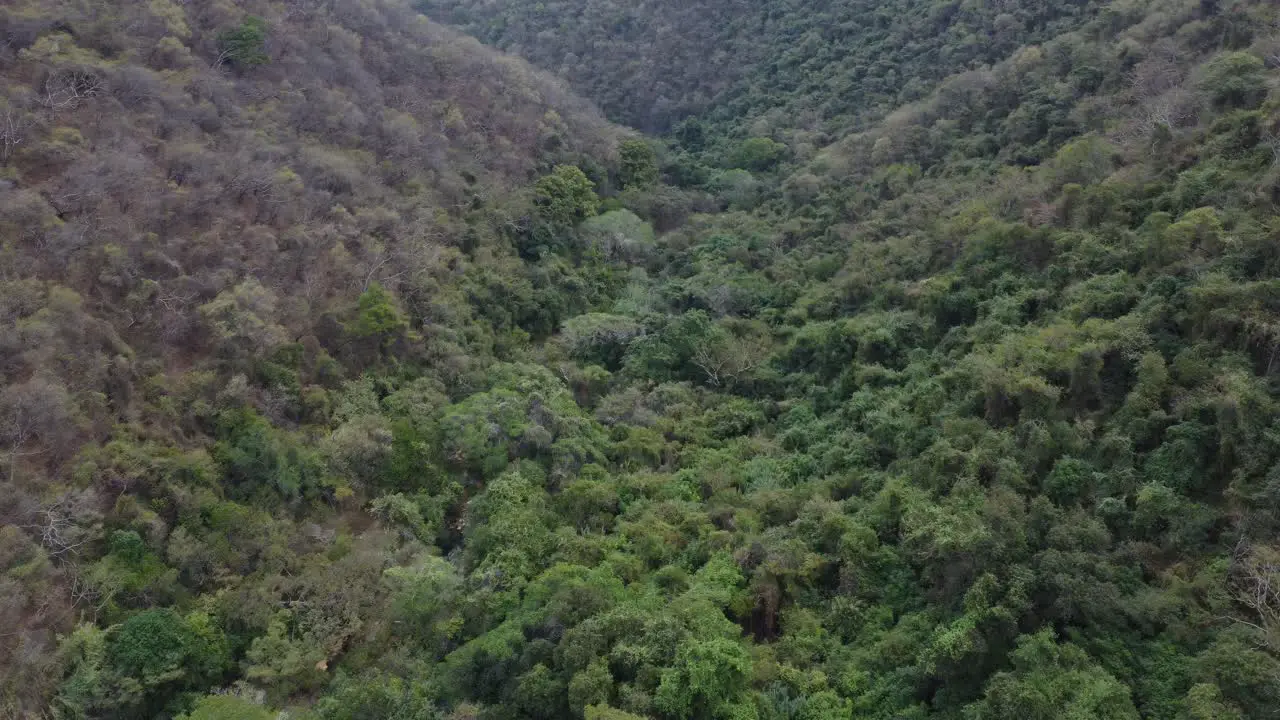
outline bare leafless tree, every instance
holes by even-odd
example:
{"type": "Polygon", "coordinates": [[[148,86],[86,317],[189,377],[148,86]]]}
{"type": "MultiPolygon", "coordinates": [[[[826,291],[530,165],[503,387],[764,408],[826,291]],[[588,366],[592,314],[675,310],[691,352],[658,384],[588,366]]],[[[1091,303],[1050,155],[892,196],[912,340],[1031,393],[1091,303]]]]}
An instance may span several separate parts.
{"type": "Polygon", "coordinates": [[[1263,145],[1271,151],[1273,163],[1273,166],[1280,165],[1280,134],[1269,129],[1263,132],[1261,140],[1263,145]]]}
{"type": "Polygon", "coordinates": [[[54,110],[62,110],[74,108],[83,100],[100,95],[104,88],[104,79],[96,73],[79,69],[66,69],[51,73],[44,83],[44,93],[40,101],[48,108],[54,110]]]}
{"type": "Polygon", "coordinates": [[[1196,117],[1196,107],[1195,98],[1187,90],[1176,88],[1157,97],[1151,99],[1142,106],[1142,116],[1149,128],[1163,126],[1173,130],[1184,126],[1196,117]]]}
{"type": "Polygon", "coordinates": [[[690,361],[707,376],[707,381],[714,387],[722,387],[731,384],[746,375],[759,366],[768,355],[764,341],[757,338],[739,338],[731,337],[719,342],[702,343],[694,352],[690,361]]]}
{"type": "Polygon", "coordinates": [[[1112,139],[1130,149],[1147,151],[1163,131],[1174,133],[1193,125],[1199,116],[1199,107],[1196,95],[1183,87],[1175,87],[1160,95],[1146,98],[1136,103],[1129,115],[1129,119],[1113,133],[1112,139]]]}
{"type": "Polygon", "coordinates": [[[408,270],[401,270],[400,272],[390,273],[380,272],[383,267],[394,258],[390,255],[382,255],[371,260],[371,266],[365,276],[362,287],[362,292],[367,291],[372,283],[376,282],[387,287],[407,274],[408,270]]]}
{"type": "Polygon", "coordinates": [[[707,377],[709,383],[714,387],[720,387],[728,378],[728,371],[729,360],[723,353],[707,345],[702,345],[694,353],[692,361],[707,377]]]}
{"type": "Polygon", "coordinates": [[[40,543],[53,559],[58,560],[66,559],[69,555],[77,555],[83,547],[93,539],[93,534],[78,522],[78,517],[76,498],[71,495],[64,495],[56,500],[42,506],[34,512],[34,522],[28,525],[27,529],[37,535],[40,543]]]}
{"type": "Polygon", "coordinates": [[[41,455],[52,450],[56,454],[68,448],[65,442],[73,434],[74,420],[71,410],[72,404],[66,388],[58,383],[37,377],[20,384],[11,385],[0,391],[0,446],[8,463],[8,479],[10,483],[16,482],[20,460],[26,458],[41,455]]]}
{"type": "Polygon", "coordinates": [[[1280,68],[1280,36],[1276,36],[1267,43],[1263,51],[1264,55],[1264,59],[1268,66],[1274,68],[1280,68]]]}
{"type": "Polygon", "coordinates": [[[1273,23],[1272,29],[1272,33],[1258,43],[1257,47],[1264,60],[1270,68],[1280,68],[1280,21],[1273,23]]]}
{"type": "Polygon", "coordinates": [[[0,114],[0,161],[7,162],[11,156],[14,149],[24,141],[27,124],[26,117],[20,114],[11,107],[6,107],[0,114]]]}
{"type": "Polygon", "coordinates": [[[1033,201],[1028,207],[1024,209],[1023,218],[1025,222],[1033,227],[1041,227],[1054,224],[1058,220],[1061,213],[1058,207],[1052,203],[1048,203],[1043,201],[1033,201]]]}
{"type": "Polygon", "coordinates": [[[218,70],[222,68],[230,59],[234,53],[232,49],[224,49],[217,55],[211,65],[211,69],[218,70]]]}
{"type": "Polygon", "coordinates": [[[1185,73],[1182,67],[1183,52],[1175,43],[1162,41],[1153,46],[1146,57],[1129,72],[1127,77],[1132,95],[1139,99],[1159,96],[1178,86],[1182,82],[1185,73]]]}
{"type": "Polygon", "coordinates": [[[109,575],[104,578],[108,584],[96,582],[89,578],[82,572],[77,571],[72,573],[72,578],[69,589],[70,599],[73,607],[90,610],[96,615],[104,611],[118,592],[118,577],[109,575]]]}
{"type": "Polygon", "coordinates": [[[1231,617],[1234,621],[1253,628],[1259,633],[1261,643],[1273,651],[1280,650],[1280,551],[1270,547],[1250,544],[1242,540],[1235,548],[1229,573],[1229,584],[1239,605],[1248,610],[1249,618],[1231,617]]]}
{"type": "Polygon", "coordinates": [[[10,483],[16,482],[19,461],[23,458],[39,455],[44,452],[44,448],[28,449],[29,444],[37,437],[39,421],[36,415],[27,408],[15,403],[6,414],[3,430],[8,446],[6,454],[9,466],[8,479],[10,483]]]}

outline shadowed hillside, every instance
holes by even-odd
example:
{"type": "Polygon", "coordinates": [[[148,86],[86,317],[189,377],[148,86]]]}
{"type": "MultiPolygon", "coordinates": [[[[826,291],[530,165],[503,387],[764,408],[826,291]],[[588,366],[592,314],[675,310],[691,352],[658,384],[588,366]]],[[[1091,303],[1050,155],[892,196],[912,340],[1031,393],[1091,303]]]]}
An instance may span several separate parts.
{"type": "Polygon", "coordinates": [[[985,3],[950,0],[850,0],[757,2],[730,0],[619,2],[615,0],[558,0],[537,3],[509,0],[417,0],[427,16],[461,27],[486,42],[521,56],[565,78],[576,90],[598,102],[612,118],[651,131],[664,131],[688,117],[744,127],[754,123],[782,123],[818,132],[841,131],[927,94],[943,77],[1000,60],[1022,45],[1044,41],[1095,16],[1103,4],[1089,0],[1047,3],[1034,0],[985,3]]]}

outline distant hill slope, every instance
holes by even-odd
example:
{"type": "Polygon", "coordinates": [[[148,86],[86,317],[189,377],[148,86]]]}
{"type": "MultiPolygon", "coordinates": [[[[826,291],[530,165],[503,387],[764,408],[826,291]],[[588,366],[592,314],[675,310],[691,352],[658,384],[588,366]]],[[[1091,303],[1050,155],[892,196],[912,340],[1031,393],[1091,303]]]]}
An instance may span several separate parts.
{"type": "Polygon", "coordinates": [[[425,19],[401,3],[378,0],[334,3],[306,0],[291,3],[147,2],[88,4],[39,0],[0,7],[0,115],[3,119],[4,224],[11,273],[66,283],[82,296],[87,311],[104,320],[129,343],[175,338],[189,331],[190,310],[250,273],[299,306],[290,311],[298,333],[334,299],[383,276],[408,286],[449,262],[440,259],[480,231],[463,219],[495,198],[521,188],[560,161],[604,168],[621,133],[553,79],[425,19]],[[260,58],[237,59],[227,40],[261,22],[260,58]]]}
{"type": "Polygon", "coordinates": [[[647,0],[639,3],[616,0],[417,0],[417,5],[432,18],[461,27],[483,41],[519,55],[564,77],[575,89],[596,101],[613,119],[650,131],[664,131],[689,115],[745,126],[757,121],[826,132],[845,128],[927,94],[936,82],[952,74],[998,61],[1021,45],[1039,42],[1079,26],[1105,4],[1095,0],[976,2],[956,0],[846,0],[755,2],[744,0],[647,0]]]}
{"type": "MultiPolygon", "coordinates": [[[[197,331],[198,307],[250,276],[262,284],[280,315],[272,319],[296,338],[318,332],[315,323],[375,280],[417,295],[456,272],[458,247],[481,244],[495,231],[476,214],[513,201],[538,176],[562,161],[605,170],[622,132],[548,76],[428,20],[395,1],[253,3],[149,1],[102,4],[27,0],[0,7],[0,152],[7,280],[58,283],[79,295],[75,305],[107,345],[63,348],[81,361],[94,356],[99,366],[80,368],[79,380],[92,388],[113,361],[145,352],[182,362],[206,350],[197,331]]],[[[21,379],[43,367],[32,346],[12,336],[4,378],[21,379]]],[[[9,320],[34,311],[21,303],[7,309],[9,320]]]]}

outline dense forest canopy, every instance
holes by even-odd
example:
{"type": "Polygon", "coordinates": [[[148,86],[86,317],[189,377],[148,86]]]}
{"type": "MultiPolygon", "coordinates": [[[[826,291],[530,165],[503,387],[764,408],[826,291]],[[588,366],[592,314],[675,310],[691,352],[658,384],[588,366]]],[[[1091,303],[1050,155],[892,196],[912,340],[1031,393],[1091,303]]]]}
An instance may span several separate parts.
{"type": "Polygon", "coordinates": [[[820,132],[840,132],[928,94],[938,82],[953,74],[1000,61],[1022,46],[1043,42],[1096,17],[1103,4],[1095,0],[973,2],[958,0],[776,0],[761,3],[742,0],[645,0],[637,3],[612,0],[415,0],[427,15],[462,27],[485,42],[517,54],[562,76],[616,119],[644,130],[662,131],[690,117],[716,130],[778,124],[820,132]]]}
{"type": "Polygon", "coordinates": [[[10,0],[0,10],[0,717],[49,720],[688,720],[1280,718],[1280,30],[1280,8],[1268,0],[686,2],[373,0],[10,0]]]}

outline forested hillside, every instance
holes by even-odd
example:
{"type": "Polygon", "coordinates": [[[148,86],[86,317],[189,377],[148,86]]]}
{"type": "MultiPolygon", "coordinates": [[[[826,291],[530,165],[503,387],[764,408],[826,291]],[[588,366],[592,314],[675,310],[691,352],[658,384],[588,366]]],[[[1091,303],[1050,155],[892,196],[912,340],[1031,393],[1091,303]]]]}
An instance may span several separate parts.
{"type": "Polygon", "coordinates": [[[590,168],[603,188],[621,133],[557,83],[393,2],[58,2],[34,0],[0,7],[0,381],[0,425],[6,486],[0,499],[3,637],[0,647],[0,716],[151,717],[190,705],[185,697],[250,677],[280,700],[321,686],[320,664],[380,625],[381,570],[403,552],[393,533],[370,529],[365,504],[395,484],[371,463],[395,445],[408,488],[422,492],[418,435],[400,420],[376,419],[349,392],[365,377],[400,387],[403,412],[430,418],[448,398],[486,385],[494,356],[520,356],[531,335],[545,337],[569,316],[589,309],[616,283],[598,263],[558,258],[520,262],[507,236],[530,229],[534,181],[560,162],[590,168]],[[284,628],[296,645],[292,655],[279,654],[271,628],[284,628]],[[300,611],[312,596],[331,605],[300,611]],[[172,644],[198,641],[201,653],[172,644]]]}
{"type": "Polygon", "coordinates": [[[952,74],[997,62],[1024,45],[1042,42],[1095,17],[1104,4],[1096,0],[969,2],[958,0],[771,0],[763,3],[744,0],[646,0],[638,3],[621,0],[415,0],[429,16],[462,27],[485,42],[517,54],[567,79],[578,91],[599,103],[612,118],[649,131],[664,131],[690,116],[714,130],[763,124],[803,129],[823,135],[839,132],[929,94],[936,83],[952,74]]]}
{"type": "Polygon", "coordinates": [[[1268,0],[698,2],[463,2],[380,0],[15,0],[0,10],[0,717],[64,720],[532,720],[1208,719],[1280,718],[1280,8],[1268,0]],[[611,120],[665,133],[649,138],[613,124],[550,77],[439,24],[441,20],[526,57],[601,104],[611,120]]]}

